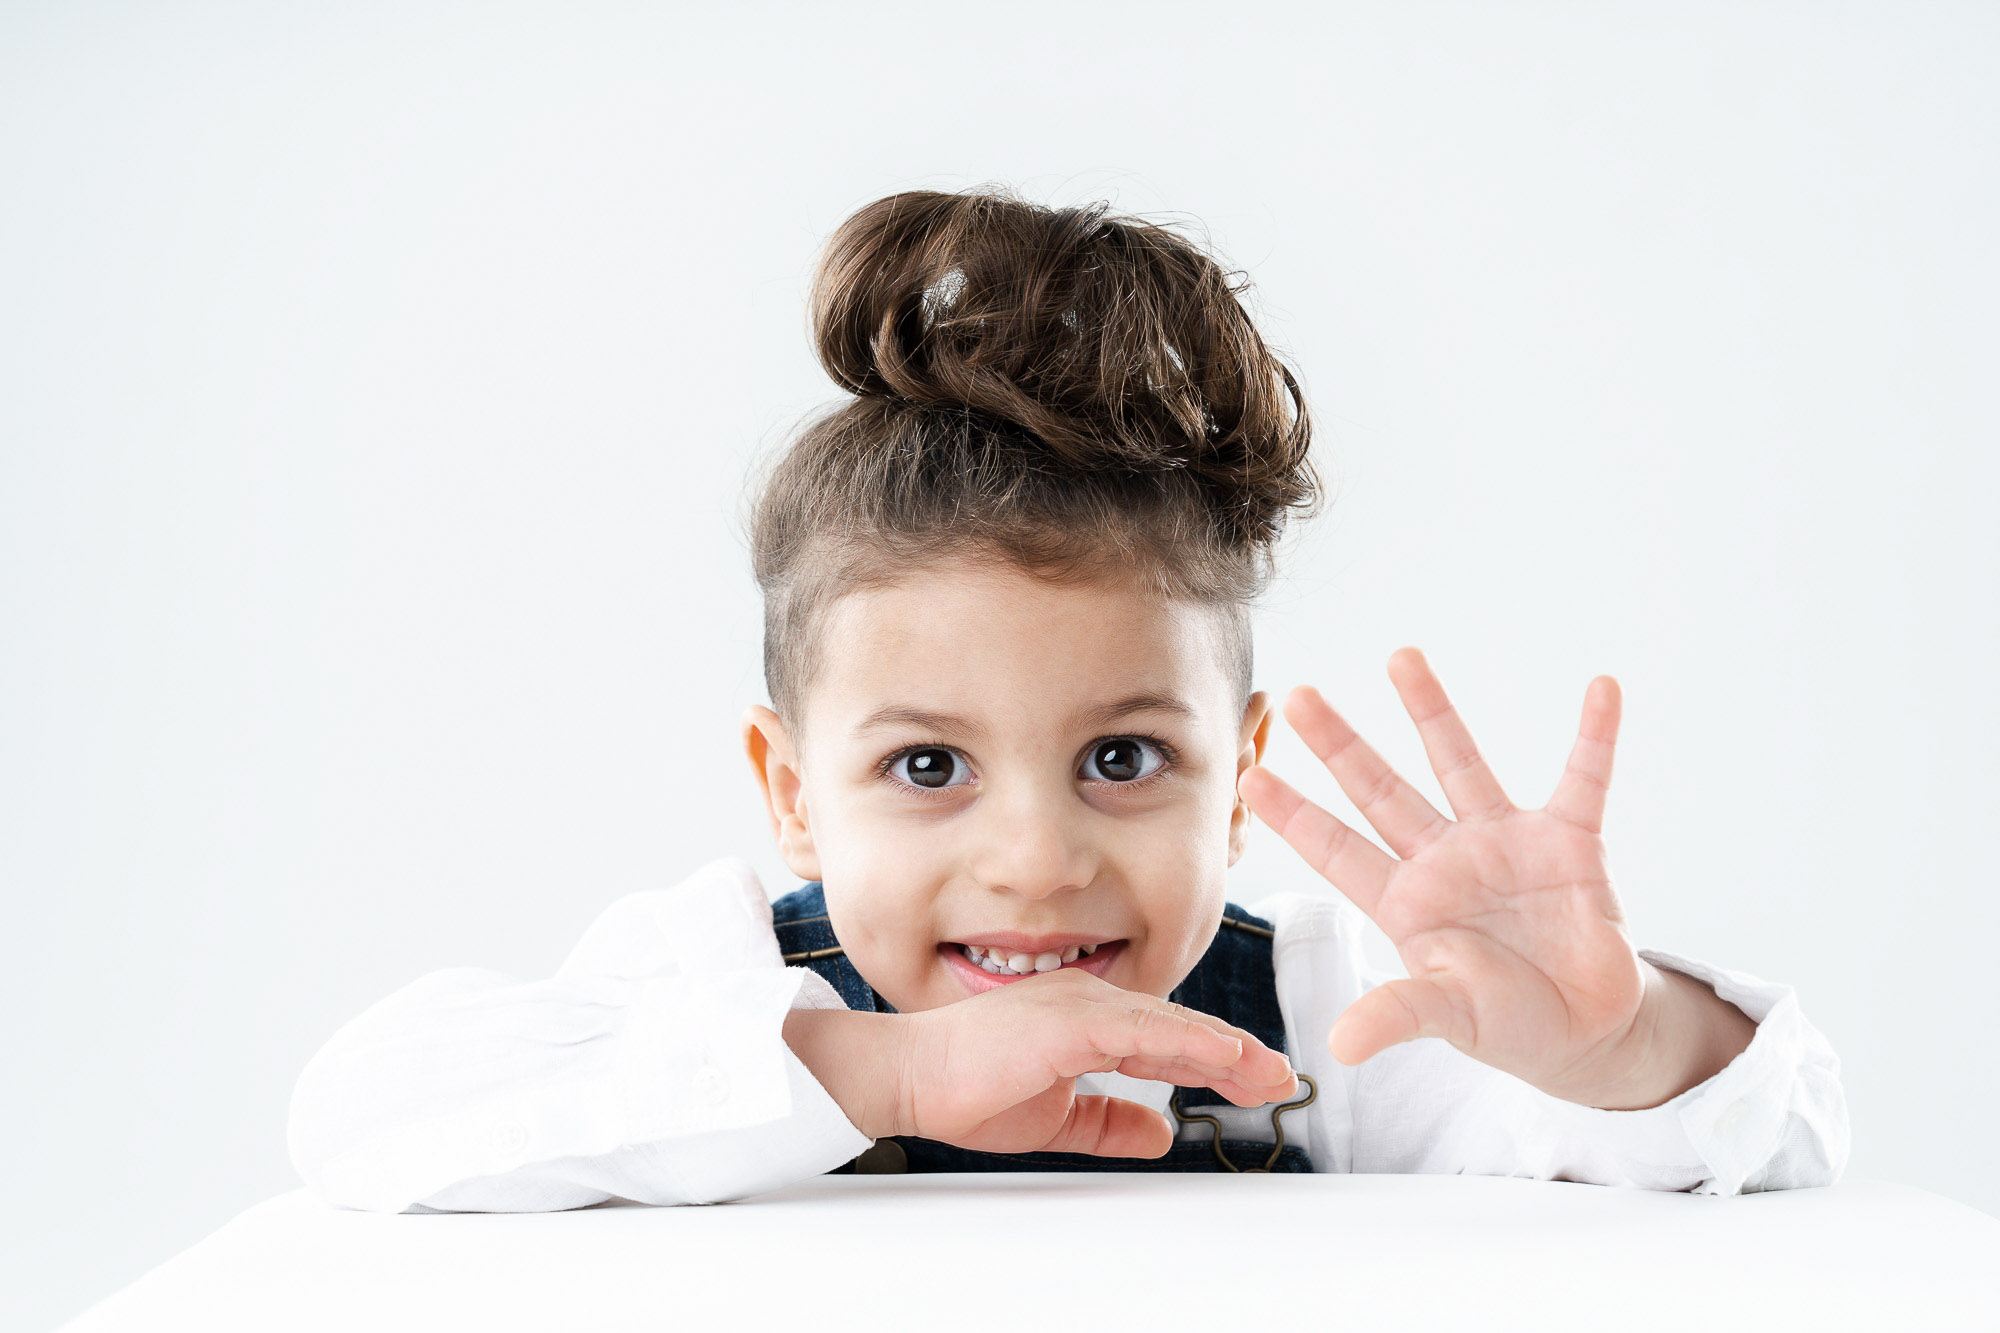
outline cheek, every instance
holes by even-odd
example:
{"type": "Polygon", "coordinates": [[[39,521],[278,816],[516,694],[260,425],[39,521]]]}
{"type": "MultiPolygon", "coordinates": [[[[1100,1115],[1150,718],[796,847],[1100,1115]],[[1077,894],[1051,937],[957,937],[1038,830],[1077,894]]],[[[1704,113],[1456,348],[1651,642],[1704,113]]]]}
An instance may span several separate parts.
{"type": "Polygon", "coordinates": [[[908,821],[889,818],[880,801],[865,791],[845,792],[833,799],[823,798],[813,809],[813,840],[829,884],[836,877],[853,881],[883,882],[910,876],[910,867],[923,864],[925,845],[921,830],[908,821]]]}
{"type": "Polygon", "coordinates": [[[823,801],[815,828],[815,846],[829,906],[840,939],[863,976],[886,995],[898,991],[925,966],[934,964],[936,891],[945,877],[936,834],[887,816],[865,791],[845,800],[823,801]]]}
{"type": "Polygon", "coordinates": [[[1113,825],[1112,835],[1124,857],[1157,865],[1181,866],[1183,875],[1205,872],[1206,867],[1226,868],[1229,828],[1234,796],[1228,789],[1206,781],[1180,789],[1175,798],[1150,809],[1133,809],[1113,825]]]}
{"type": "Polygon", "coordinates": [[[1133,960],[1141,971],[1126,982],[1163,996],[1187,976],[1213,941],[1215,925],[1227,896],[1229,806],[1205,789],[1198,798],[1131,829],[1131,836],[1121,838],[1121,879],[1131,885],[1147,923],[1148,937],[1142,956],[1133,960]]]}

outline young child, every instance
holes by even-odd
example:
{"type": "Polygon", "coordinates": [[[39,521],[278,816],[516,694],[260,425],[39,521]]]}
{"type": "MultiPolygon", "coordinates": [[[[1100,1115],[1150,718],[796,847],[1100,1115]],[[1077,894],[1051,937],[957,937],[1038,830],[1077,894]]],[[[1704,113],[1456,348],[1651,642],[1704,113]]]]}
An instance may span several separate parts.
{"type": "Polygon", "coordinates": [[[741,733],[785,864],[807,883],[773,901],[742,859],[716,859],[678,885],[614,901],[547,981],[464,967],[423,976],[343,1026],[303,1070],[293,1098],[289,1148],[303,1178],[333,1205],[381,1211],[570,1209],[615,1198],[666,1205],[737,1199],[828,1171],[1157,1170],[1479,1173],[1719,1194],[1833,1184],[1850,1152],[1838,1060],[1786,987],[1628,943],[1599,832],[1620,712],[1616,682],[1592,680],[1571,761],[1545,809],[1510,803],[1419,652],[1399,650],[1389,668],[1453,810],[1448,819],[1382,761],[1312,689],[1293,691],[1284,713],[1395,855],[1388,854],[1259,766],[1273,719],[1269,696],[1253,691],[1249,615],[1288,515],[1317,508],[1307,411],[1294,377],[1253,330],[1225,269],[1175,232],[1093,208],[1047,209],[1000,193],[912,191],[876,201],[844,222],[823,254],[812,303],[821,361],[851,397],[809,424],[765,481],[751,524],[771,707],[751,707],[741,733]],[[1225,897],[1254,810],[1345,896],[1274,893],[1248,911],[1225,897]],[[1388,933],[1408,975],[1371,975],[1355,908],[1388,933]]]}

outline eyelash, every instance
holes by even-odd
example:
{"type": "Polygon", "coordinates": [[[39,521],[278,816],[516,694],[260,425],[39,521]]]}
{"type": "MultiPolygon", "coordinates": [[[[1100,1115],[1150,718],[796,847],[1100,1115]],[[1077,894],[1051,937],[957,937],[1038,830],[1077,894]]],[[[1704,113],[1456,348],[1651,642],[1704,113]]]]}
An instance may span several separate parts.
{"type": "MultiPolygon", "coordinates": [[[[1090,747],[1093,751],[1105,742],[1115,740],[1136,740],[1152,746],[1160,753],[1163,762],[1155,772],[1134,782],[1100,784],[1115,787],[1121,792],[1148,789],[1175,772],[1179,757],[1178,751],[1167,741],[1146,733],[1123,733],[1099,738],[1090,747]]],[[[902,759],[919,751],[940,750],[953,754],[960,762],[968,762],[964,754],[953,746],[930,743],[920,743],[903,747],[885,757],[876,765],[875,776],[901,790],[924,799],[934,799],[946,796],[955,788],[925,788],[901,781],[891,775],[891,769],[902,759]]]]}

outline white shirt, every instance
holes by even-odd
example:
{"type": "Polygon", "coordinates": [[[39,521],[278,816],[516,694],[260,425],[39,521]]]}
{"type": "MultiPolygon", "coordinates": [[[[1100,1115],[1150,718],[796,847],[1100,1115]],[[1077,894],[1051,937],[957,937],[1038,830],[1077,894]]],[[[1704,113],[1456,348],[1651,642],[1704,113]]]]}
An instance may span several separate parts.
{"type": "MultiPolygon", "coordinates": [[[[844,1008],[832,986],[810,968],[783,964],[768,897],[747,861],[715,859],[673,888],[635,892],[614,901],[586,931],[553,978],[527,981],[489,969],[456,968],[426,974],[353,1018],[308,1062],[293,1091],[288,1137],[292,1161],[309,1187],[334,1206],[374,1211],[541,1211],[582,1207],[616,1198],[658,1206],[738,1199],[832,1170],[871,1146],[781,1036],[791,1008],[844,1008]]],[[[1360,945],[1365,919],[1346,901],[1284,892],[1244,906],[1273,925],[1275,982],[1292,1067],[1316,1080],[1316,1100],[1283,1114],[1287,1143],[1303,1142],[1317,1172],[1483,1174],[1724,1195],[1836,1183],[1849,1160],[1850,1132],[1837,1055],[1803,1016],[1792,988],[1644,948],[1640,957],[1703,981],[1758,1024],[1751,1045],[1709,1080],[1654,1108],[1613,1112],[1562,1101],[1433,1037],[1400,1044],[1351,1069],[1332,1059],[1324,1040],[1335,1020],[1363,992],[1402,973],[1372,970],[1360,945]]],[[[1075,1090],[1131,1098],[1165,1115],[1175,1085],[1112,1073],[1082,1075],[1075,1090]]],[[[1209,1107],[1231,1137],[1271,1142],[1273,1105],[1209,1107]]],[[[1206,1141],[1209,1127],[1192,1123],[1180,1135],[1206,1141]]]]}

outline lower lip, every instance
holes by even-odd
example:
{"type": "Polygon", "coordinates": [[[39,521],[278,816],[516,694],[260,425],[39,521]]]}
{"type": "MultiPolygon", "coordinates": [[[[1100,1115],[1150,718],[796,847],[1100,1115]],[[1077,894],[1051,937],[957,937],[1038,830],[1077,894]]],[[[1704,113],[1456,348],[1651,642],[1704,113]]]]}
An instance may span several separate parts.
{"type": "MultiPolygon", "coordinates": [[[[1047,974],[1038,972],[1034,973],[999,975],[988,972],[970,960],[958,944],[946,943],[939,946],[939,951],[967,987],[976,993],[1047,974]]],[[[1119,940],[1104,945],[1057,970],[1077,969],[1099,976],[1121,955],[1126,942],[1119,940]]]]}

